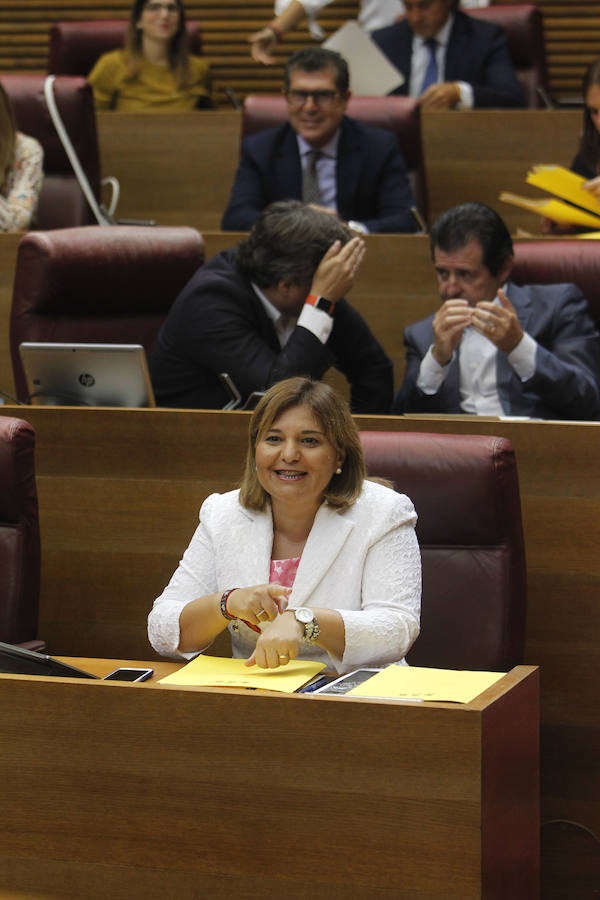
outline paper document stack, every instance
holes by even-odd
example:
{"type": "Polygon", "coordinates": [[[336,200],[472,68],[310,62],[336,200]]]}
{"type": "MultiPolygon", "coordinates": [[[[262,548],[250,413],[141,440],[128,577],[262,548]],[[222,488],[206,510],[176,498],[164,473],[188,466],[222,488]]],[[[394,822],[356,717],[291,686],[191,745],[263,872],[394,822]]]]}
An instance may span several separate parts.
{"type": "Polygon", "coordinates": [[[593,194],[581,187],[587,180],[562,166],[554,165],[535,165],[526,177],[527,183],[542,189],[562,199],[546,198],[538,199],[522,196],[506,191],[501,192],[499,199],[547,218],[561,225],[571,225],[591,229],[595,232],[600,232],[600,203],[593,194]]]}

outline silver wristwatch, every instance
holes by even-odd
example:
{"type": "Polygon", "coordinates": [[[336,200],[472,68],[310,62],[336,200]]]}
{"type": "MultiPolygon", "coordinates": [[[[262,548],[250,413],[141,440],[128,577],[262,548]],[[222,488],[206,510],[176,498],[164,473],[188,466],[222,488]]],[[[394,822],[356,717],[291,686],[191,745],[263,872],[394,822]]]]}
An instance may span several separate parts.
{"type": "Polygon", "coordinates": [[[303,641],[309,643],[314,643],[318,639],[320,631],[317,620],[312,610],[304,607],[301,607],[294,610],[296,621],[300,623],[304,628],[303,641]]]}

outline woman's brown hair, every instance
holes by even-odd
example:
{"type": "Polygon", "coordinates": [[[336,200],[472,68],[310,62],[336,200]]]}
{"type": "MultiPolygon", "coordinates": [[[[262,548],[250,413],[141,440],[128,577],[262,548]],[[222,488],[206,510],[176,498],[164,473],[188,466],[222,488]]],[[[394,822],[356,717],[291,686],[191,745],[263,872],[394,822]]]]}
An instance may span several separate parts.
{"type": "Polygon", "coordinates": [[[319,424],[328,440],[343,460],[341,474],[334,474],[322,497],[331,506],[338,509],[344,509],[352,505],[359,497],[365,476],[365,464],[361,442],[347,403],[336,391],[327,384],[304,377],[294,377],[279,382],[270,388],[259,402],[251,418],[245,468],[240,491],[240,502],[242,506],[255,510],[264,510],[268,501],[268,495],[258,480],[255,458],[257,444],[271,427],[276,419],[289,409],[296,406],[304,406],[309,409],[319,424]]]}

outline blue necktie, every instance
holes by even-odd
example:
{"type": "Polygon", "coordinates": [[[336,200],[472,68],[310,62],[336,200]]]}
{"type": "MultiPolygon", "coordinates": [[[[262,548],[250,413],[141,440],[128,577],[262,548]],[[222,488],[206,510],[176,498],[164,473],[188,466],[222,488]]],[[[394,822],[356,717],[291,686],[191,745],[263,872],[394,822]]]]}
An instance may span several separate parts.
{"type": "Polygon", "coordinates": [[[435,38],[430,38],[425,41],[425,44],[429,52],[429,59],[421,87],[420,95],[424,93],[431,85],[437,83],[438,79],[438,69],[436,57],[436,52],[438,45],[438,43],[435,38]]]}

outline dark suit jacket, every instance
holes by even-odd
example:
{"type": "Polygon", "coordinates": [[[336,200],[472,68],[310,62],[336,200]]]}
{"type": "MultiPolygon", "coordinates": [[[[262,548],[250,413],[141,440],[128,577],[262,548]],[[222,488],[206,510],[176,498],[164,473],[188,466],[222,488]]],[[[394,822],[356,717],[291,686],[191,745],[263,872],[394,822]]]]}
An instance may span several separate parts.
{"type": "MultiPolygon", "coordinates": [[[[578,287],[571,284],[518,286],[509,282],[507,296],[515,308],[523,329],[537,341],[536,370],[531,379],[523,383],[511,366],[506,353],[497,351],[497,379],[499,395],[505,414],[545,418],[572,419],[598,419],[600,415],[600,338],[589,315],[587,303],[578,287]]],[[[425,395],[417,386],[420,363],[433,341],[433,315],[406,328],[404,339],[406,350],[406,375],[392,406],[392,412],[460,413],[459,368],[460,348],[456,354],[445,380],[435,395],[425,395]]]]}
{"type": "MultiPolygon", "coordinates": [[[[447,46],[444,78],[445,82],[464,81],[473,87],[475,107],[522,107],[525,103],[522,91],[514,71],[504,32],[500,27],[492,23],[482,21],[457,10],[447,46]]],[[[413,33],[407,21],[403,20],[385,28],[374,31],[370,36],[396,67],[401,71],[405,78],[404,84],[392,93],[399,94],[408,94],[410,86],[411,62],[413,33]]]]}
{"type": "MultiPolygon", "coordinates": [[[[370,232],[412,232],[417,227],[409,208],[416,205],[397,137],[392,133],[344,116],[342,121],[337,158],[337,206],[340,217],[347,221],[352,219],[364,223],[370,232]]],[[[302,170],[296,134],[288,122],[248,137],[242,143],[241,157],[228,205],[222,219],[222,230],[247,230],[252,227],[260,211],[273,201],[302,198],[302,170]]]]}
{"type": "Polygon", "coordinates": [[[197,408],[222,408],[230,398],[218,379],[218,373],[228,372],[244,400],[254,391],[261,391],[278,381],[294,375],[304,375],[319,379],[332,364],[345,375],[351,385],[351,407],[354,412],[387,413],[392,399],[393,385],[392,364],[360,315],[343,299],[336,304],[333,329],[325,345],[303,326],[296,327],[285,347],[281,349],[274,326],[250,283],[238,270],[235,263],[235,249],[218,254],[196,272],[175,301],[160,331],[149,358],[150,374],[158,405],[197,408]]]}

